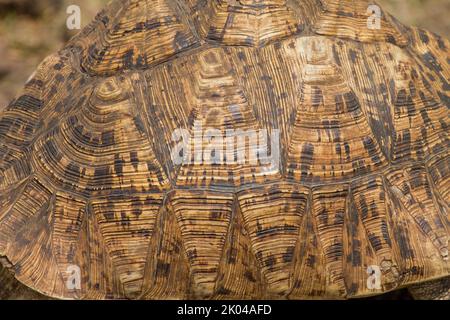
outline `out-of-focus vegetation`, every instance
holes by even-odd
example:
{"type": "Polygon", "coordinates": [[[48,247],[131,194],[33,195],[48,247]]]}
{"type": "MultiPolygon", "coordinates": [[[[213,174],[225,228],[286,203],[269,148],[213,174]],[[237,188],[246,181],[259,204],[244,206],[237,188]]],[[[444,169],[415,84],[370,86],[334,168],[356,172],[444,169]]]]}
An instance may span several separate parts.
{"type": "MultiPolygon", "coordinates": [[[[39,63],[47,55],[58,50],[76,31],[69,31],[66,27],[66,8],[71,4],[80,5],[82,12],[82,24],[85,25],[90,22],[100,8],[110,0],[0,0],[0,109],[8,103],[18,92],[22,88],[23,84],[39,63]]],[[[406,24],[423,27],[447,37],[450,35],[450,0],[376,0],[379,4],[406,24]]]]}
{"type": "Polygon", "coordinates": [[[67,29],[66,24],[67,15],[66,10],[69,5],[79,5],[81,9],[81,16],[82,26],[86,25],[94,18],[96,14],[109,0],[0,0],[0,111],[20,91],[24,83],[32,73],[37,66],[45,57],[61,48],[65,42],[79,31],[67,29]]]}

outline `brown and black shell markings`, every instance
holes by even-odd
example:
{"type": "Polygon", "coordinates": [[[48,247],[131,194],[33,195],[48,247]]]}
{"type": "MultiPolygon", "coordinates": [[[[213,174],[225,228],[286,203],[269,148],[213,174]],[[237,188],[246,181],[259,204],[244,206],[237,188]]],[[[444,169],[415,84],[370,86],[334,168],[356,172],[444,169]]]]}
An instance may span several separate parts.
{"type": "Polygon", "coordinates": [[[383,11],[380,30],[367,29],[369,1],[305,0],[112,0],[95,20],[58,53],[46,58],[20,94],[0,116],[0,254],[23,284],[49,296],[63,298],[110,299],[132,298],[151,299],[211,298],[216,299],[270,299],[349,298],[374,295],[405,286],[450,275],[448,258],[450,181],[450,166],[448,130],[450,99],[450,42],[425,30],[405,27],[383,11]],[[272,168],[251,164],[176,164],[171,161],[172,133],[180,127],[195,132],[194,123],[225,132],[230,129],[280,131],[280,165],[272,168]],[[381,272],[381,288],[367,286],[369,266],[378,266],[381,272]],[[67,286],[75,265],[81,269],[81,288],[67,286]]]}

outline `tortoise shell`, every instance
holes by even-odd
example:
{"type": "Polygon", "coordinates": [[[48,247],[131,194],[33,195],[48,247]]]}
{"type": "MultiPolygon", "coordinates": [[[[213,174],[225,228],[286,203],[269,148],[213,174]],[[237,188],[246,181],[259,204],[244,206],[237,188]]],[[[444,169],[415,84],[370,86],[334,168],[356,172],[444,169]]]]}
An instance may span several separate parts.
{"type": "Polygon", "coordinates": [[[372,13],[369,1],[305,0],[128,0],[111,2],[95,20],[58,53],[47,58],[27,83],[23,91],[0,116],[0,256],[21,283],[49,296],[63,298],[114,299],[130,298],[151,299],[211,298],[216,299],[261,299],[348,298],[375,295],[401,287],[449,275],[448,252],[449,231],[450,169],[448,126],[450,42],[428,31],[404,26],[383,11],[377,29],[369,26],[372,13]],[[177,132],[189,133],[188,143],[177,149],[182,137],[177,132]],[[224,139],[234,148],[224,150],[224,139]]]}

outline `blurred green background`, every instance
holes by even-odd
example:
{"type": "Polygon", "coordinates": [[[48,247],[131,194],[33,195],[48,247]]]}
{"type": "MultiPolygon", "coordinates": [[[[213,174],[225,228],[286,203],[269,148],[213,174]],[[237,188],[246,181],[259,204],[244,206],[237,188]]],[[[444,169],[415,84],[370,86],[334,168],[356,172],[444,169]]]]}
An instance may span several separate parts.
{"type": "MultiPolygon", "coordinates": [[[[68,30],[65,26],[67,16],[66,9],[69,5],[75,4],[80,6],[82,11],[82,22],[84,26],[90,22],[97,12],[109,0],[0,0],[0,109],[5,106],[17,93],[38,64],[47,55],[58,50],[76,32],[68,30]]],[[[449,38],[450,30],[450,0],[378,0],[384,9],[391,13],[404,23],[408,25],[415,25],[428,29],[449,38]]]]}

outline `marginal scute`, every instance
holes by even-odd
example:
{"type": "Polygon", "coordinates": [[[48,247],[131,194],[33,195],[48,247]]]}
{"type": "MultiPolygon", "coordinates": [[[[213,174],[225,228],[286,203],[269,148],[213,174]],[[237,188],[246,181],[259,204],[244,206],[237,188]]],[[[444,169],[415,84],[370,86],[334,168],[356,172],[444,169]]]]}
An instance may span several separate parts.
{"type": "Polygon", "coordinates": [[[234,199],[233,194],[197,191],[177,191],[171,195],[170,206],[170,212],[175,215],[179,227],[190,266],[193,286],[193,290],[192,294],[197,297],[207,297],[213,295],[215,288],[215,284],[222,255],[224,251],[225,243],[232,219],[233,205],[234,199]]]}
{"type": "MultiPolygon", "coordinates": [[[[52,209],[52,251],[60,274],[64,283],[70,283],[73,273],[79,271],[73,267],[78,266],[80,261],[80,253],[84,248],[79,248],[79,239],[81,236],[82,226],[86,218],[86,210],[87,204],[85,200],[65,193],[60,192],[56,194],[52,209]]],[[[75,285],[67,289],[73,297],[81,298],[82,294],[79,288],[75,285]]]]}
{"type": "Polygon", "coordinates": [[[0,256],[7,256],[16,278],[28,287],[36,288],[40,292],[48,296],[73,298],[75,297],[67,288],[61,277],[54,257],[52,253],[52,233],[51,229],[52,221],[52,217],[51,212],[53,203],[50,191],[39,180],[33,179],[26,183],[26,185],[18,195],[13,207],[0,220],[0,256]]]}
{"type": "Polygon", "coordinates": [[[90,204],[92,212],[98,224],[98,229],[107,253],[112,264],[113,272],[112,276],[116,277],[116,282],[122,287],[119,289],[127,298],[137,298],[141,293],[143,288],[145,267],[148,260],[152,261],[152,257],[148,257],[150,240],[154,232],[157,216],[163,202],[162,195],[136,195],[130,196],[113,196],[106,199],[98,199],[92,200],[90,204]]]}
{"type": "Polygon", "coordinates": [[[292,287],[292,269],[295,262],[294,258],[297,246],[302,220],[306,214],[309,191],[304,188],[287,184],[281,184],[263,188],[246,190],[238,194],[239,206],[243,216],[243,222],[251,241],[254,252],[270,294],[281,296],[287,295],[292,287]]]}
{"type": "Polygon", "coordinates": [[[448,260],[448,245],[449,237],[440,212],[435,204],[435,198],[433,194],[426,170],[423,165],[410,165],[402,169],[393,170],[387,175],[387,179],[390,185],[390,191],[413,218],[422,233],[426,235],[444,260],[448,260]]]}
{"type": "Polygon", "coordinates": [[[99,220],[100,217],[96,216],[91,208],[88,208],[86,215],[86,221],[83,225],[81,235],[79,239],[79,245],[82,249],[82,261],[84,262],[80,267],[84,281],[82,287],[84,299],[116,299],[125,296],[122,285],[118,282],[118,278],[114,275],[113,262],[107,249],[107,245],[100,229],[99,220]]]}
{"type": "Polygon", "coordinates": [[[357,180],[351,184],[351,199],[347,211],[347,220],[346,227],[350,233],[347,235],[351,240],[351,244],[352,250],[358,250],[358,253],[350,251],[351,257],[347,264],[356,268],[354,269],[348,268],[347,271],[352,283],[358,286],[356,292],[350,292],[361,294],[370,293],[367,287],[367,269],[371,266],[379,266],[381,274],[381,287],[379,290],[386,291],[393,290],[401,284],[399,263],[397,262],[398,257],[395,253],[395,242],[389,222],[391,218],[387,203],[389,195],[386,192],[383,178],[380,176],[371,176],[373,177],[364,178],[357,180]],[[357,231],[366,233],[363,235],[357,231]]]}
{"type": "Polygon", "coordinates": [[[216,293],[212,299],[258,299],[262,297],[266,297],[265,287],[257,260],[252,249],[251,240],[245,227],[242,213],[239,206],[235,204],[231,224],[219,269],[216,287],[216,293]]]}
{"type": "Polygon", "coordinates": [[[163,299],[187,299],[189,295],[191,280],[189,276],[190,272],[190,267],[184,246],[183,245],[183,240],[180,229],[177,222],[176,216],[167,207],[163,207],[158,217],[154,234],[150,243],[148,254],[149,259],[146,266],[145,272],[145,276],[142,294],[140,298],[145,299],[155,299],[155,297],[163,299]]]}
{"type": "Polygon", "coordinates": [[[347,292],[344,276],[344,245],[343,240],[345,216],[348,198],[348,186],[344,185],[338,186],[326,186],[313,189],[312,202],[312,216],[315,221],[317,228],[317,237],[324,256],[324,270],[326,277],[326,296],[342,297],[346,296],[347,292]]]}
{"type": "Polygon", "coordinates": [[[289,299],[313,299],[319,296],[331,298],[336,297],[336,293],[327,291],[326,289],[328,285],[327,280],[328,275],[325,271],[325,256],[323,253],[321,244],[318,239],[318,221],[313,217],[312,213],[311,202],[309,201],[306,215],[304,216],[300,230],[298,242],[298,249],[296,250],[294,258],[295,264],[292,275],[292,289],[289,295],[289,299]]]}
{"type": "MultiPolygon", "coordinates": [[[[389,224],[392,231],[393,238],[394,252],[397,257],[397,261],[400,271],[400,286],[405,286],[414,283],[419,283],[429,279],[440,277],[448,272],[448,264],[431,240],[429,236],[421,229],[424,224],[418,224],[416,219],[417,215],[413,216],[410,210],[402,203],[404,199],[398,189],[394,188],[387,180],[385,186],[387,198],[387,203],[390,214],[390,219],[389,224]]],[[[424,217],[423,221],[430,217],[424,217]]],[[[398,179],[398,176],[392,179],[398,179]]]]}

